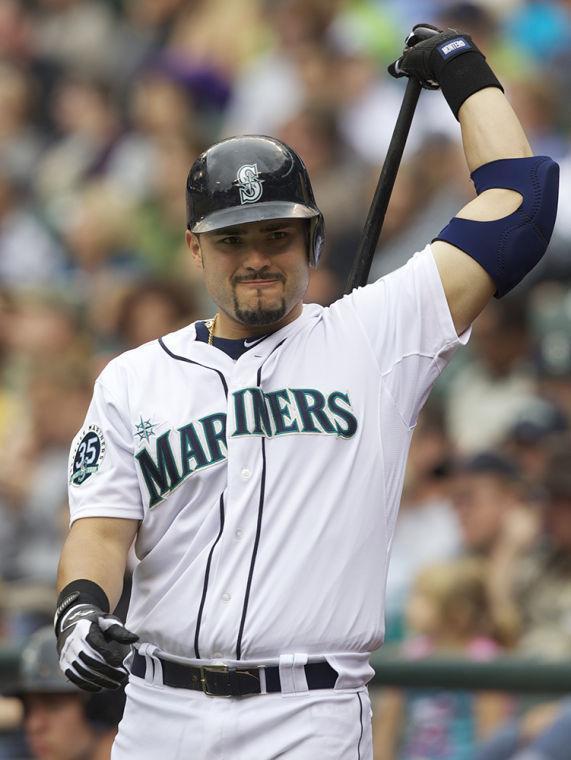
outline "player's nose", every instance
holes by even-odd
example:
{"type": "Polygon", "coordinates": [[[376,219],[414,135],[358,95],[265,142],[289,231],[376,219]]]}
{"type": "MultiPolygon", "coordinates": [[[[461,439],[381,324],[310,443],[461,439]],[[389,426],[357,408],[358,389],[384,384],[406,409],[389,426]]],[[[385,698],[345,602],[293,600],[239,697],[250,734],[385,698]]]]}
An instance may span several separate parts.
{"type": "Polygon", "coordinates": [[[271,259],[270,255],[261,247],[255,246],[251,246],[246,253],[242,262],[242,264],[245,268],[257,271],[269,266],[271,259]]]}

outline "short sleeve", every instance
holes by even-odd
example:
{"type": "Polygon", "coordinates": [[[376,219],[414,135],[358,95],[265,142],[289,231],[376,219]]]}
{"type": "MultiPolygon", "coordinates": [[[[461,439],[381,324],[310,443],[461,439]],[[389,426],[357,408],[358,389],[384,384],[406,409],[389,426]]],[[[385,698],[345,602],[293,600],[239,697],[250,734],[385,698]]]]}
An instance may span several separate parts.
{"type": "Polygon", "coordinates": [[[143,508],[133,455],[133,437],[125,418],[125,410],[99,377],[95,385],[93,395],[83,426],[74,439],[70,450],[68,487],[71,522],[83,517],[113,517],[142,520],[143,508]]]}
{"type": "Polygon", "coordinates": [[[354,292],[351,296],[358,317],[367,335],[384,380],[384,387],[391,395],[406,425],[413,426],[433,384],[458,347],[468,342],[470,330],[465,331],[461,336],[457,335],[436,264],[429,245],[421,252],[416,254],[402,267],[373,283],[354,292]]]}

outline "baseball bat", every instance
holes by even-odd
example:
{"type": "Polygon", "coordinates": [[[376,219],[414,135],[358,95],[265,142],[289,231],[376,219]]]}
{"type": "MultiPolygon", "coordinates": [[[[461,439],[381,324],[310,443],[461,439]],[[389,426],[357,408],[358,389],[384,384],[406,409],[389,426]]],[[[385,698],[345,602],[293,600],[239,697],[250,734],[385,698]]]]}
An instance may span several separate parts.
{"type": "Polygon", "coordinates": [[[345,294],[351,293],[354,288],[366,284],[386,213],[406,142],[421,90],[421,86],[419,82],[411,78],[408,81],[399,113],[364,227],[357,254],[355,259],[345,287],[345,294]]]}

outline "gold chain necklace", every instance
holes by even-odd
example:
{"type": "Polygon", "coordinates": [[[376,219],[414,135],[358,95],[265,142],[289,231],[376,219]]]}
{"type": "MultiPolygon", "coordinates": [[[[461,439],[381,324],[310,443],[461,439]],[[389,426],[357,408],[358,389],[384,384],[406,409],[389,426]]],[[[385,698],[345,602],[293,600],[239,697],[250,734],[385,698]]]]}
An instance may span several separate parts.
{"type": "Polygon", "coordinates": [[[208,338],[208,345],[212,345],[214,337],[214,331],[218,316],[217,312],[214,317],[206,323],[209,335],[208,338]]]}

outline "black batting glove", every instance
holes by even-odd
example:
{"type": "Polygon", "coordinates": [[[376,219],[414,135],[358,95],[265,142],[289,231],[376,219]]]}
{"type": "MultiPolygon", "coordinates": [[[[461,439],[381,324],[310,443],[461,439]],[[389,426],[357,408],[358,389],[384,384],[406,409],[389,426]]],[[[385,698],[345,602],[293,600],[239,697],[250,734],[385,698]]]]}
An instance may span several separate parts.
{"type": "Polygon", "coordinates": [[[126,629],[118,618],[105,612],[93,604],[78,602],[67,607],[56,621],[57,648],[61,669],[70,681],[85,691],[96,692],[106,689],[117,689],[124,685],[128,679],[128,671],[124,664],[125,659],[131,652],[131,645],[138,640],[138,636],[126,629]]]}
{"type": "Polygon", "coordinates": [[[426,89],[441,89],[456,118],[460,108],[466,99],[479,90],[494,86],[503,91],[502,86],[486,62],[485,58],[470,36],[451,29],[443,31],[429,24],[417,24],[406,39],[403,55],[388,67],[389,74],[397,78],[405,76],[416,80],[426,89]]]}

